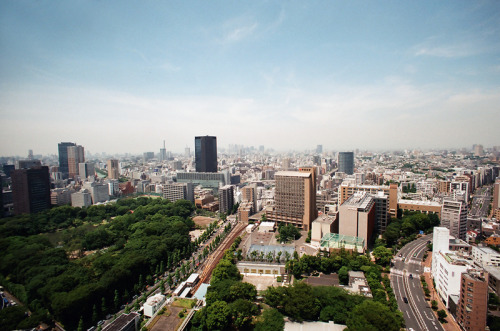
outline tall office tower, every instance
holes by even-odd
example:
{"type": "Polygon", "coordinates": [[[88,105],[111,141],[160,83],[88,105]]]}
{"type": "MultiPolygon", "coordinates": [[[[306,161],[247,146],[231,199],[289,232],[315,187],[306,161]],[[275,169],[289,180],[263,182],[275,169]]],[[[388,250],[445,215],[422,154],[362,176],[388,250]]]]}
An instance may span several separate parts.
{"type": "Polygon", "coordinates": [[[339,152],[338,157],[338,170],[339,172],[343,172],[347,174],[352,175],[354,171],[354,153],[352,152],[339,152]]]}
{"type": "Polygon", "coordinates": [[[143,158],[144,162],[148,162],[149,160],[154,159],[154,152],[144,152],[143,154],[143,158]]]}
{"type": "Polygon", "coordinates": [[[321,154],[323,151],[323,146],[321,145],[317,145],[316,149],[316,153],[319,154],[321,154]]]}
{"type": "Polygon", "coordinates": [[[493,190],[493,194],[492,209],[494,211],[500,208],[500,179],[497,179],[494,184],[493,190]]]}
{"type": "Polygon", "coordinates": [[[259,151],[260,153],[264,153],[265,152],[265,148],[264,145],[260,145],[259,147],[259,151]]]}
{"type": "Polygon", "coordinates": [[[467,229],[467,205],[464,201],[444,200],[441,213],[441,226],[450,229],[450,235],[454,236],[455,238],[465,240],[466,233],[467,229]]]}
{"type": "Polygon", "coordinates": [[[110,159],[107,163],[108,177],[108,179],[119,179],[120,175],[119,174],[119,164],[118,160],[114,159],[110,159]]]}
{"type": "Polygon", "coordinates": [[[41,166],[28,169],[23,169],[15,170],[11,173],[12,183],[12,188],[14,208],[14,214],[19,215],[25,213],[34,213],[49,209],[51,204],[49,170],[47,166],[41,166]]]}
{"type": "Polygon", "coordinates": [[[195,138],[195,156],[196,172],[217,172],[217,142],[215,136],[200,136],[195,138]]]}
{"type": "Polygon", "coordinates": [[[219,191],[219,212],[222,213],[228,214],[232,209],[234,205],[234,187],[231,185],[227,185],[225,186],[220,188],[219,191]]]}
{"type": "Polygon", "coordinates": [[[191,156],[190,152],[190,148],[188,146],[187,148],[186,146],[184,155],[186,158],[190,158],[191,156]]]}
{"type": "Polygon", "coordinates": [[[79,171],[78,167],[79,163],[83,163],[85,160],[84,154],[84,150],[83,146],[79,145],[74,145],[76,146],[71,146],[67,147],[68,163],[68,168],[69,178],[74,178],[79,174],[78,170],[79,171]]]}
{"type": "Polygon", "coordinates": [[[339,208],[339,234],[357,237],[364,239],[364,248],[367,248],[375,229],[375,219],[376,213],[375,202],[372,196],[366,192],[356,192],[343,203],[339,208]]]}
{"type": "Polygon", "coordinates": [[[307,231],[310,229],[312,221],[317,217],[317,211],[315,203],[311,203],[312,199],[316,194],[314,182],[314,178],[311,172],[287,171],[282,171],[275,174],[276,185],[275,188],[275,205],[272,210],[266,210],[266,217],[270,220],[294,225],[307,231]]]}
{"type": "Polygon", "coordinates": [[[163,198],[167,199],[172,202],[182,199],[194,202],[194,185],[191,183],[168,183],[163,185],[163,198]]]}
{"type": "Polygon", "coordinates": [[[95,167],[94,163],[84,162],[86,163],[79,163],[79,175],[81,179],[84,179],[95,175],[95,167]]]}
{"type": "Polygon", "coordinates": [[[28,153],[28,160],[33,160],[34,158],[33,154],[33,150],[31,148],[28,153]]]}
{"type": "Polygon", "coordinates": [[[486,329],[488,306],[488,274],[483,271],[471,271],[462,273],[461,278],[460,295],[457,310],[457,322],[463,330],[477,331],[481,331],[486,329]]]}
{"type": "Polygon", "coordinates": [[[291,168],[291,162],[290,158],[284,158],[282,161],[282,167],[283,171],[289,171],[291,168]]]}
{"type": "Polygon", "coordinates": [[[68,178],[69,173],[68,164],[68,150],[67,148],[71,146],[75,146],[77,144],[70,142],[62,142],[58,144],[59,160],[59,172],[61,172],[64,179],[68,178]]]}
{"type": "Polygon", "coordinates": [[[165,161],[167,160],[167,156],[165,144],[165,139],[163,142],[163,148],[160,149],[160,155],[159,157],[160,161],[165,161]]]}
{"type": "Polygon", "coordinates": [[[484,145],[476,144],[474,145],[473,146],[473,150],[474,156],[482,156],[484,155],[484,151],[483,146],[484,145]]]}

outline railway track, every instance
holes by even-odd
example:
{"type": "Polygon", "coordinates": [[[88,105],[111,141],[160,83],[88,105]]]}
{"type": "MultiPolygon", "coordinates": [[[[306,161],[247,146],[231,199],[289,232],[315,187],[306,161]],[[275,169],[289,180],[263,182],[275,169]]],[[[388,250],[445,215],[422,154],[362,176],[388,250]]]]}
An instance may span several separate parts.
{"type": "Polygon", "coordinates": [[[239,222],[231,231],[228,235],[217,248],[210,256],[210,258],[206,261],[206,265],[201,276],[200,275],[200,280],[195,287],[192,292],[195,293],[201,285],[203,283],[209,283],[210,278],[213,271],[220,260],[223,256],[225,251],[229,248],[235,240],[241,233],[244,229],[245,225],[239,222]]]}

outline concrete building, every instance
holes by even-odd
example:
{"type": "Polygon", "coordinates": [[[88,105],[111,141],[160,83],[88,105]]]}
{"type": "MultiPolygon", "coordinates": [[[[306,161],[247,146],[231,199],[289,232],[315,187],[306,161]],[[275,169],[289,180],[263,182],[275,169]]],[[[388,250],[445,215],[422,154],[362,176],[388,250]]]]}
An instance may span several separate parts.
{"type": "Polygon", "coordinates": [[[193,184],[189,183],[168,183],[163,185],[163,198],[167,199],[172,202],[182,199],[190,201],[194,203],[194,188],[193,184]]]}
{"type": "Polygon", "coordinates": [[[450,230],[450,234],[456,238],[460,239],[465,240],[466,236],[467,226],[467,205],[464,201],[444,200],[441,213],[441,226],[448,228],[450,230]]]}
{"type": "Polygon", "coordinates": [[[318,216],[318,218],[312,222],[311,237],[311,243],[319,245],[321,240],[326,234],[333,233],[338,233],[338,215],[333,216],[324,214],[318,216]]]}
{"type": "Polygon", "coordinates": [[[80,145],[76,145],[74,146],[68,146],[67,148],[68,162],[68,168],[69,178],[76,178],[77,175],[79,175],[79,167],[78,169],[79,164],[84,162],[85,161],[84,152],[84,147],[80,145]]]}
{"type": "Polygon", "coordinates": [[[161,294],[156,294],[156,295],[149,297],[144,304],[144,316],[151,318],[159,309],[165,300],[165,296],[161,294]]]}
{"type": "Polygon", "coordinates": [[[257,212],[257,189],[256,184],[250,184],[241,189],[242,198],[241,196],[242,203],[243,202],[248,202],[252,204],[254,213],[257,212]]]}
{"type": "Polygon", "coordinates": [[[119,164],[118,160],[114,159],[111,159],[107,161],[108,180],[109,179],[119,179],[120,175],[119,170],[119,164]]]}
{"type": "Polygon", "coordinates": [[[74,191],[75,190],[71,191],[69,189],[63,188],[58,188],[51,190],[50,196],[51,200],[51,205],[54,206],[60,206],[64,205],[72,203],[71,202],[71,195],[74,191]]]}
{"type": "Polygon", "coordinates": [[[127,314],[123,313],[111,322],[105,325],[102,331],[137,331],[139,327],[140,315],[135,312],[131,312],[127,314]]]}
{"type": "Polygon", "coordinates": [[[104,182],[106,182],[108,186],[108,194],[111,196],[117,196],[119,192],[119,180],[117,179],[108,179],[104,182]]]}
{"type": "Polygon", "coordinates": [[[469,271],[461,274],[460,291],[460,297],[457,310],[457,322],[463,330],[472,331],[481,331],[486,329],[488,306],[488,274],[482,271],[469,271]]]}
{"type": "Polygon", "coordinates": [[[440,219],[441,217],[442,204],[433,201],[421,200],[402,200],[402,199],[398,201],[398,207],[404,211],[418,211],[422,213],[428,214],[435,213],[440,219]]]}
{"type": "Polygon", "coordinates": [[[226,185],[226,186],[220,188],[219,191],[219,209],[220,213],[222,213],[229,214],[229,213],[232,209],[234,205],[234,186],[230,185],[226,185]]]}
{"type": "MultiPolygon", "coordinates": [[[[357,185],[350,183],[343,183],[339,187],[338,200],[339,198],[339,205],[343,204],[350,196],[356,192],[366,192],[375,195],[379,192],[383,192],[388,198],[388,215],[387,219],[390,220],[391,217],[397,217],[398,203],[398,197],[399,193],[397,184],[390,184],[389,186],[377,185],[357,185]]],[[[385,231],[385,227],[382,221],[381,223],[380,228],[381,232],[385,231]]]]}
{"type": "Polygon", "coordinates": [[[77,144],[70,142],[62,142],[58,144],[59,162],[59,172],[61,172],[64,179],[68,178],[69,173],[68,162],[68,152],[67,148],[71,146],[75,146],[77,144]]]}
{"type": "Polygon", "coordinates": [[[79,166],[79,175],[81,179],[85,179],[92,176],[92,178],[95,174],[95,167],[94,163],[84,162],[86,163],[79,163],[78,168],[79,166]]]}
{"type": "Polygon", "coordinates": [[[107,184],[101,183],[97,183],[93,182],[89,190],[91,195],[93,204],[104,202],[109,200],[109,187],[107,184]]]}
{"type": "Polygon", "coordinates": [[[492,209],[494,212],[499,209],[500,209],[500,179],[496,179],[496,180],[493,186],[493,194],[492,209]]]}
{"type": "Polygon", "coordinates": [[[339,152],[338,155],[338,171],[341,172],[351,175],[354,173],[354,153],[352,152],[339,152]]]}
{"type": "Polygon", "coordinates": [[[220,186],[224,186],[230,184],[225,182],[225,178],[223,173],[201,172],[181,172],[177,174],[177,182],[182,183],[191,183],[195,186],[201,185],[202,187],[212,189],[216,195],[220,186]]]}
{"type": "Polygon", "coordinates": [[[361,238],[364,240],[365,248],[366,249],[375,229],[375,202],[372,196],[365,192],[357,192],[347,199],[339,208],[339,234],[361,238]]]}
{"type": "Polygon", "coordinates": [[[500,267],[500,253],[488,247],[472,246],[472,256],[475,263],[479,266],[484,267],[489,266],[500,267]]]}
{"type": "Polygon", "coordinates": [[[208,172],[213,173],[217,172],[217,141],[215,136],[199,136],[195,138],[195,162],[196,172],[208,172]]]}
{"type": "Polygon", "coordinates": [[[90,193],[86,189],[72,194],[71,195],[71,205],[74,207],[84,207],[91,206],[92,204],[92,198],[90,193]]]}
{"type": "Polygon", "coordinates": [[[154,159],[155,155],[154,156],[154,152],[144,152],[143,155],[143,161],[146,162],[150,161],[150,160],[154,159]]]}
{"type": "Polygon", "coordinates": [[[283,171],[275,174],[276,185],[275,190],[275,206],[266,210],[266,217],[270,220],[294,225],[307,231],[309,230],[312,222],[317,216],[317,211],[315,201],[316,192],[315,187],[314,177],[312,173],[308,171],[301,172],[295,171],[283,171]]]}
{"type": "Polygon", "coordinates": [[[36,213],[50,208],[51,204],[49,170],[47,166],[41,166],[28,169],[19,169],[11,172],[12,190],[14,213],[16,215],[27,213],[36,213]]]}

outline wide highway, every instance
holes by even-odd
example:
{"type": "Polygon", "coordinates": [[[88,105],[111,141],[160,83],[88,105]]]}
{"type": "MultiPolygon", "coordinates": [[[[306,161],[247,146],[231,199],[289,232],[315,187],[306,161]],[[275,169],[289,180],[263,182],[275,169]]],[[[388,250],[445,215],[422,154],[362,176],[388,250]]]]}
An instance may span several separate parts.
{"type": "Polygon", "coordinates": [[[394,265],[391,269],[391,285],[397,300],[399,309],[402,311],[406,324],[407,330],[418,330],[439,331],[444,330],[440,323],[433,313],[426,299],[421,285],[420,276],[424,272],[422,262],[423,256],[427,248],[428,241],[432,240],[432,235],[428,235],[417,239],[404,246],[396,255],[394,259],[394,265]]]}

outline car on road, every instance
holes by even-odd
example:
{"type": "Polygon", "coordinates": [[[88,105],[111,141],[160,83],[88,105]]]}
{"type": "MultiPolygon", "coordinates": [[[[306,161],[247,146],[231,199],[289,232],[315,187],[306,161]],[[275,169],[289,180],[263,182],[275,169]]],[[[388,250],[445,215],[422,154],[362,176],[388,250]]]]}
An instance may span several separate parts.
{"type": "Polygon", "coordinates": [[[403,299],[404,303],[408,304],[408,300],[407,297],[403,297],[403,299]]]}
{"type": "Polygon", "coordinates": [[[410,279],[413,279],[413,275],[411,273],[409,276],[410,279]]]}

